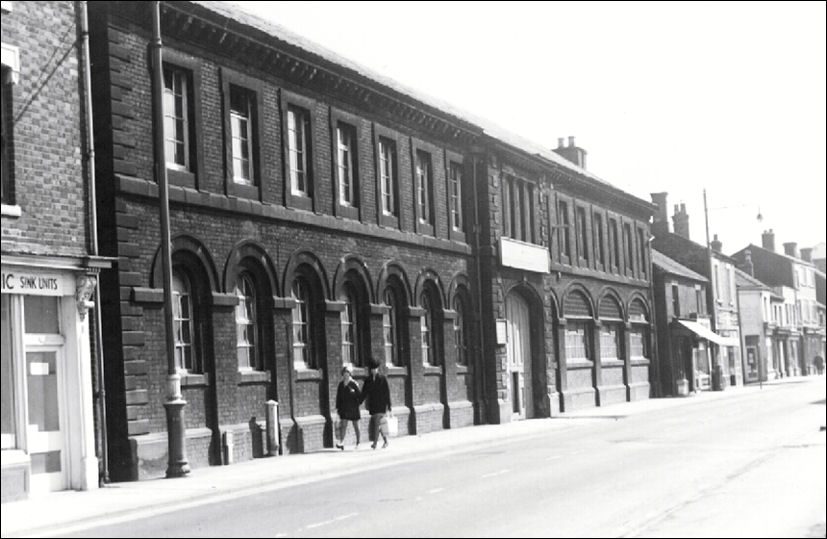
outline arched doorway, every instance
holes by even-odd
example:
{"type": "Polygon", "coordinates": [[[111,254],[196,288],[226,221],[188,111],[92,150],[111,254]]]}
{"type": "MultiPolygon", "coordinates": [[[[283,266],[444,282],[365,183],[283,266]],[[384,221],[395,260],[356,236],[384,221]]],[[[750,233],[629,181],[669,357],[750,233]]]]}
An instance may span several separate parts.
{"type": "Polygon", "coordinates": [[[532,360],[532,339],[530,309],[528,302],[518,292],[510,292],[506,298],[507,342],[507,377],[508,393],[511,403],[512,419],[526,419],[534,416],[534,406],[532,360]]]}

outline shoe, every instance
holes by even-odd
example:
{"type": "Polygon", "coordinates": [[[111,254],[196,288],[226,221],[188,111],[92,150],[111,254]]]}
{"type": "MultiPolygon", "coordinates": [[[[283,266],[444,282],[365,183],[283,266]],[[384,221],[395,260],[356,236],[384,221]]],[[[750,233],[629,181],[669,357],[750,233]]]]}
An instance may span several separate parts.
{"type": "Polygon", "coordinates": [[[344,445],[342,444],[336,444],[336,448],[337,448],[343,451],[344,449],[344,445]]]}
{"type": "Polygon", "coordinates": [[[382,449],[384,449],[388,447],[389,443],[386,439],[383,444],[382,449]]]}
{"type": "Polygon", "coordinates": [[[371,446],[371,448],[375,450],[377,446],[378,445],[374,442],[371,446]]]}

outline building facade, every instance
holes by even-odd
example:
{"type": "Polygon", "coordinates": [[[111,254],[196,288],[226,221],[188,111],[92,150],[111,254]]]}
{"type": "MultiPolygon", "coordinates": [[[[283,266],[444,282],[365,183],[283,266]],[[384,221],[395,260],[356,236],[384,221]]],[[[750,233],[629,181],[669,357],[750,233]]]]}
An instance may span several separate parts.
{"type": "Polygon", "coordinates": [[[712,332],[707,307],[707,293],[708,279],[673,260],[656,250],[652,250],[656,325],[657,331],[657,368],[658,396],[685,396],[690,393],[710,389],[711,371],[710,341],[714,344],[718,336],[712,332]]]}
{"type": "Polygon", "coordinates": [[[785,368],[787,375],[807,375],[815,372],[814,358],[822,353],[825,331],[819,320],[818,307],[817,276],[819,271],[813,263],[811,257],[812,249],[804,249],[800,254],[795,242],[784,243],[784,253],[775,252],[775,235],[771,229],[762,233],[762,246],[750,245],[734,254],[733,258],[743,267],[751,263],[756,278],[763,283],[778,290],[784,301],[785,318],[788,323],[779,334],[779,340],[786,340],[789,351],[789,359],[785,368]]]}
{"type": "Polygon", "coordinates": [[[774,361],[772,336],[777,327],[776,322],[772,313],[773,300],[784,300],[775,294],[770,288],[753,277],[748,273],[736,268],[735,273],[743,341],[743,368],[745,384],[762,382],[774,378],[777,371],[777,366],[774,361]]]}
{"type": "Polygon", "coordinates": [[[93,380],[96,373],[90,329],[96,319],[89,309],[100,269],[109,265],[97,256],[89,233],[91,213],[87,177],[88,132],[85,127],[81,76],[85,73],[78,20],[83,19],[76,2],[51,1],[47,2],[2,2],[2,365],[2,498],[4,502],[47,491],[97,488],[99,469],[96,453],[93,380]]]}
{"type": "Polygon", "coordinates": [[[666,193],[658,193],[651,196],[659,209],[653,225],[655,238],[653,244],[655,249],[709,280],[707,295],[707,307],[710,317],[711,329],[717,336],[709,336],[714,344],[710,352],[711,360],[713,389],[722,389],[727,385],[739,385],[743,383],[739,321],[735,280],[735,261],[722,253],[722,245],[716,236],[707,248],[689,239],[689,218],[684,204],[676,205],[673,218],[675,232],[670,232],[667,216],[666,193]]]}
{"type": "Polygon", "coordinates": [[[654,207],[605,183],[585,169],[585,151],[575,145],[573,138],[553,152],[504,137],[487,137],[478,177],[481,224],[480,256],[482,309],[493,316],[483,322],[485,369],[482,375],[490,421],[501,422],[649,397],[653,331],[650,290],[651,268],[648,220],[654,207]]]}

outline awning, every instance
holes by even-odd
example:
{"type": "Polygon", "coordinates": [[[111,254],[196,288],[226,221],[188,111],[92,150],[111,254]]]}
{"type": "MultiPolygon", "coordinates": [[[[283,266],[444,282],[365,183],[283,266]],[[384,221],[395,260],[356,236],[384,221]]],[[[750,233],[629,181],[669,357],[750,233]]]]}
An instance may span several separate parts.
{"type": "Polygon", "coordinates": [[[740,346],[739,339],[732,337],[724,337],[714,332],[697,322],[685,320],[676,320],[682,325],[700,337],[721,346],[731,346],[736,347],[740,346]]]}

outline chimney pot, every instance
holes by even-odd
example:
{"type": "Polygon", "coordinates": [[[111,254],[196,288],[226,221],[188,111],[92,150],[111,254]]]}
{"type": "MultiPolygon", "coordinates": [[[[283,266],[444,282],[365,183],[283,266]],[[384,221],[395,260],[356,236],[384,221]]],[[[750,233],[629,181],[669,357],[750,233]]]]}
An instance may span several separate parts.
{"type": "Polygon", "coordinates": [[[558,148],[564,148],[565,146],[564,141],[564,137],[558,137],[558,148]]]}
{"type": "Polygon", "coordinates": [[[722,250],[722,242],[719,241],[718,236],[717,234],[714,234],[714,239],[710,243],[710,247],[711,247],[713,251],[720,253],[722,250]]]}
{"type": "Polygon", "coordinates": [[[795,242],[788,242],[783,244],[784,250],[786,255],[798,258],[797,243],[795,242]]]}
{"type": "Polygon", "coordinates": [[[800,256],[802,260],[812,263],[812,256],[813,248],[803,248],[801,249],[800,250],[800,256]]]}
{"type": "Polygon", "coordinates": [[[575,141],[575,137],[573,136],[569,136],[568,139],[569,147],[573,147],[572,148],[576,147],[575,141]]]}
{"type": "Polygon", "coordinates": [[[772,229],[769,229],[762,234],[762,247],[767,250],[775,252],[775,237],[772,229]]]}
{"type": "Polygon", "coordinates": [[[674,206],[675,212],[673,216],[673,225],[674,233],[686,239],[690,239],[689,230],[689,217],[686,211],[686,207],[684,203],[681,203],[680,206],[676,205],[674,206]]]}

